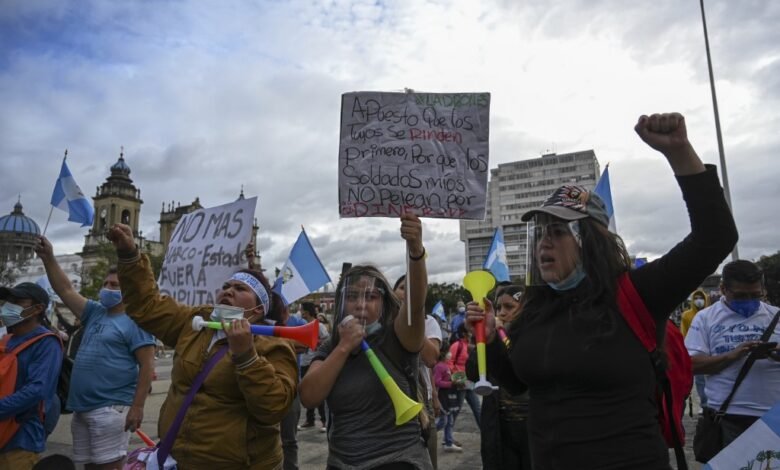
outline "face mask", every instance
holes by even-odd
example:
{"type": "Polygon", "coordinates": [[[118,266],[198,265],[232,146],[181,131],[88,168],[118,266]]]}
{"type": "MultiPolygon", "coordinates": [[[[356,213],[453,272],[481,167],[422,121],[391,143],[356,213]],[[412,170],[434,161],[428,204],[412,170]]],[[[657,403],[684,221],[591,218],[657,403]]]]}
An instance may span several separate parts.
{"type": "Polygon", "coordinates": [[[458,313],[465,313],[466,309],[465,307],[459,307],[458,309],[458,313]]]}
{"type": "Polygon", "coordinates": [[[706,302],[702,299],[695,299],[693,303],[697,308],[701,308],[704,307],[705,303],[706,302]]]}
{"type": "Polygon", "coordinates": [[[27,319],[28,317],[23,318],[22,313],[33,306],[25,308],[16,304],[5,302],[0,309],[0,318],[5,327],[11,327],[27,319]]]}
{"type": "Polygon", "coordinates": [[[565,291],[573,289],[579,285],[581,281],[585,278],[586,274],[579,262],[576,266],[574,271],[565,279],[557,283],[547,283],[550,287],[557,291],[565,291]]]}
{"type": "Polygon", "coordinates": [[[760,306],[760,301],[757,299],[753,299],[751,300],[733,300],[728,303],[729,308],[735,312],[746,318],[748,318],[757,312],[760,306]]]}
{"type": "Polygon", "coordinates": [[[122,302],[122,295],[121,290],[115,290],[104,288],[99,291],[99,301],[106,309],[110,309],[118,305],[122,302]]]}
{"type": "Polygon", "coordinates": [[[382,327],[381,323],[379,321],[375,321],[375,322],[365,325],[364,329],[367,335],[371,335],[376,333],[380,331],[382,327]]]}
{"type": "Polygon", "coordinates": [[[241,308],[227,305],[218,304],[214,305],[214,309],[210,316],[211,321],[215,321],[220,322],[224,320],[229,321],[244,318],[244,314],[245,310],[241,308]]]}

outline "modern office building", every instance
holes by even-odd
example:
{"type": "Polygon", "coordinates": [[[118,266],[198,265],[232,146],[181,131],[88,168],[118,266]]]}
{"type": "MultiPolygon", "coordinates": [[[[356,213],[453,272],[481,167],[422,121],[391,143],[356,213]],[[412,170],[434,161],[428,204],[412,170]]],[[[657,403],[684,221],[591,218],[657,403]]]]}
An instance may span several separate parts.
{"type": "Polygon", "coordinates": [[[590,189],[594,188],[600,174],[599,164],[593,150],[576,152],[563,154],[550,153],[540,157],[503,164],[491,170],[488,186],[486,217],[484,221],[464,220],[460,222],[460,240],[465,242],[466,272],[481,268],[490,247],[495,228],[502,227],[510,275],[513,280],[526,276],[526,224],[520,220],[522,215],[529,210],[538,206],[561,184],[576,184],[590,189]]]}

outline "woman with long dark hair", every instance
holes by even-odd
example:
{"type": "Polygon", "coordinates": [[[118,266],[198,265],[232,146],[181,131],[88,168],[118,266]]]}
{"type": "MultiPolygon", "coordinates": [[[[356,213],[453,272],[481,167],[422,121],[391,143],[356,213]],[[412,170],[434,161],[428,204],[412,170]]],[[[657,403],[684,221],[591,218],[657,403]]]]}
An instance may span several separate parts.
{"type": "Polygon", "coordinates": [[[669,469],[668,452],[657,420],[656,377],[649,355],[619,313],[616,299],[618,283],[632,285],[662,331],[669,313],[716,268],[737,242],[736,227],[719,185],[715,167],[703,164],[689,143],[683,117],[675,113],[640,117],[634,129],[643,141],[664,155],[676,177],[688,209],[692,232],[663,257],[630,271],[630,260],[621,238],[610,232],[604,201],[583,187],[566,185],[558,189],[540,207],[525,214],[522,219],[529,222],[529,254],[523,312],[509,328],[510,348],[496,338],[493,310],[482,311],[476,303],[469,304],[468,321],[486,320],[488,368],[502,386],[514,391],[530,390],[529,430],[532,461],[535,470],[572,468],[585,469],[669,469]]]}
{"type": "Polygon", "coordinates": [[[414,214],[403,214],[401,218],[401,233],[409,251],[409,275],[406,287],[411,307],[411,325],[408,321],[406,299],[399,299],[392,293],[392,286],[377,268],[366,265],[354,266],[342,275],[336,290],[336,310],[332,335],[318,350],[299,388],[301,403],[307,407],[314,407],[326,399],[329,411],[328,430],[329,455],[328,469],[367,469],[382,470],[431,469],[432,465],[421,432],[421,424],[418,418],[396,427],[394,409],[389,396],[360,347],[361,342],[365,339],[399,387],[407,396],[416,399],[419,352],[423,345],[427,280],[421,222],[414,214]]]}

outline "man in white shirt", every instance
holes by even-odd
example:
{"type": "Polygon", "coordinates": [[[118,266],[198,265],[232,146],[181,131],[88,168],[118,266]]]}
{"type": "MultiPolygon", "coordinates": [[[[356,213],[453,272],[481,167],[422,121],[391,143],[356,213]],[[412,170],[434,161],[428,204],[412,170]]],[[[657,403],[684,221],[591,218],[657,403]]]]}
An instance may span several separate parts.
{"type": "Polygon", "coordinates": [[[727,264],[723,270],[721,288],[722,298],[711,306],[700,311],[694,318],[685,340],[685,344],[692,359],[693,373],[706,375],[705,394],[709,398],[704,413],[716,413],[732,390],[737,376],[749,353],[756,350],[757,359],[734,395],[722,420],[723,436],[722,448],[729,444],[770,408],[780,400],[780,351],[777,346],[780,336],[779,324],[766,344],[759,341],[779,309],[761,301],[765,296],[762,272],[755,264],[745,260],[739,260],[727,264]]]}

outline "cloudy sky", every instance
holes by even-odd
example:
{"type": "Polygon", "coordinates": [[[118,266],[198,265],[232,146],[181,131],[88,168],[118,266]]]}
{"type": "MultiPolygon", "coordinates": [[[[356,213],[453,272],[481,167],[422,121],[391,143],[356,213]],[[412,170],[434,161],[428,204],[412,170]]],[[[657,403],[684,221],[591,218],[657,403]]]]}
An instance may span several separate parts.
{"type": "MultiPolygon", "coordinates": [[[[142,230],[155,239],[162,201],[190,202],[197,197],[208,207],[234,200],[243,184],[246,195],[259,197],[260,249],[265,267],[281,266],[303,223],[326,266],[334,277],[343,261],[373,261],[394,278],[401,270],[403,247],[395,219],[339,219],[337,208],[337,163],[341,93],[360,90],[401,91],[406,87],[427,92],[491,92],[490,165],[536,157],[548,151],[565,152],[594,149],[602,166],[609,162],[618,229],[633,255],[655,257],[665,252],[688,232],[686,213],[668,165],[634,135],[632,128],[639,114],[677,110],[686,116],[691,140],[705,162],[719,163],[698,1],[629,2],[624,0],[342,1],[107,1],[13,0],[0,2],[0,212],[9,214],[20,193],[26,214],[44,225],[64,148],[69,149],[69,167],[88,196],[103,182],[123,145],[133,180],[143,193],[142,230]]],[[[750,260],[780,249],[776,187],[780,178],[780,2],[771,0],[705,1],[734,213],[740,230],[739,256],[750,260]]],[[[425,219],[425,235],[432,281],[458,282],[464,273],[464,248],[458,237],[458,221],[425,219]]],[[[58,254],[80,251],[86,230],[66,221],[66,214],[55,211],[48,232],[58,254]]]]}

